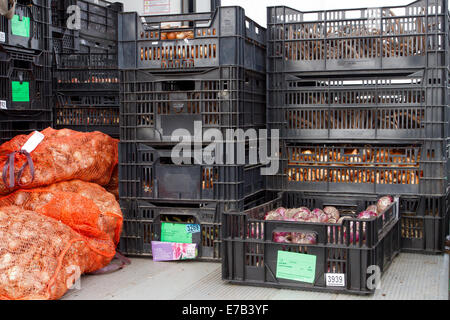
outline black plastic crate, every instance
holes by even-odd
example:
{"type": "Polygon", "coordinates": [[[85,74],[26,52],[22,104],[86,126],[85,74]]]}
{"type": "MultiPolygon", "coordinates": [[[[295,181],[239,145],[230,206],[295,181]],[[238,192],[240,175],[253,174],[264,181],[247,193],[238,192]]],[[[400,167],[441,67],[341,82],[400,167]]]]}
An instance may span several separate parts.
{"type": "Polygon", "coordinates": [[[14,17],[10,20],[4,16],[0,16],[0,45],[22,48],[50,51],[50,29],[51,17],[50,0],[18,0],[15,9],[14,17]]]}
{"type": "MultiPolygon", "coordinates": [[[[51,27],[52,43],[52,51],[57,54],[62,53],[75,53],[80,51],[80,40],[79,31],[75,30],[51,27]]],[[[56,63],[56,58],[55,61],[56,63]]]]}
{"type": "Polygon", "coordinates": [[[434,254],[442,254],[445,250],[445,245],[446,237],[449,233],[448,195],[441,197],[436,197],[402,198],[400,202],[401,222],[401,245],[402,251],[408,252],[434,254]]]}
{"type": "Polygon", "coordinates": [[[121,140],[165,143],[172,143],[172,132],[178,129],[184,129],[194,136],[194,122],[201,122],[203,130],[214,128],[220,130],[225,134],[225,129],[257,129],[266,127],[266,75],[232,66],[216,68],[206,72],[187,74],[170,74],[156,75],[148,72],[136,70],[132,71],[121,71],[121,140]]]}
{"type": "Polygon", "coordinates": [[[224,213],[222,225],[222,244],[223,248],[222,271],[223,280],[236,284],[302,290],[322,291],[338,293],[373,294],[375,289],[368,286],[369,278],[372,274],[369,267],[378,266],[381,272],[385,272],[400,250],[400,235],[398,209],[398,200],[381,216],[363,222],[354,218],[357,213],[376,201],[375,197],[359,198],[347,195],[320,195],[296,193],[275,194],[269,193],[264,203],[240,213],[224,213]],[[321,208],[330,205],[337,207],[343,215],[353,217],[343,221],[343,225],[284,221],[264,221],[265,213],[282,206],[289,208],[304,206],[311,208],[317,207],[321,208]],[[277,255],[280,250],[316,256],[315,280],[312,284],[304,282],[276,278],[277,255]],[[314,232],[317,237],[316,244],[298,244],[273,242],[272,232],[314,232]],[[325,278],[326,273],[345,275],[345,286],[339,287],[327,286],[325,278]],[[365,228],[365,235],[354,239],[357,229],[363,234],[365,228]],[[341,232],[342,227],[353,232],[341,232]]]}
{"type": "Polygon", "coordinates": [[[115,92],[119,97],[119,71],[117,65],[117,55],[113,54],[95,53],[68,53],[56,55],[57,64],[57,68],[54,72],[54,76],[56,83],[56,89],[60,92],[74,91],[81,92],[110,91],[115,92]]]}
{"type": "MultiPolygon", "coordinates": [[[[237,164],[230,165],[222,164],[200,164],[195,160],[195,156],[181,157],[176,154],[176,160],[172,158],[173,149],[165,147],[157,149],[145,144],[131,143],[120,143],[119,148],[119,192],[122,199],[136,198],[154,201],[172,201],[189,203],[202,201],[211,202],[226,202],[230,209],[238,210],[241,206],[244,199],[265,189],[265,177],[260,173],[263,165],[257,164],[253,165],[237,164]],[[182,164],[174,164],[180,161],[184,160],[182,164]],[[192,164],[186,164],[188,160],[192,164]]],[[[249,163],[247,158],[245,163],[249,163]]]]}
{"type": "Polygon", "coordinates": [[[31,52],[26,50],[4,51],[0,51],[0,91],[1,109],[14,110],[50,110],[52,106],[51,103],[52,90],[51,75],[51,68],[52,58],[50,52],[31,52]]]}
{"type": "Polygon", "coordinates": [[[10,140],[16,136],[25,134],[26,135],[34,131],[41,131],[47,128],[52,126],[52,111],[30,111],[26,112],[20,111],[14,111],[0,110],[0,145],[10,140]]]}
{"type": "Polygon", "coordinates": [[[271,128],[280,129],[281,138],[293,140],[381,140],[409,141],[436,138],[440,139],[448,137],[448,69],[441,69],[429,69],[413,72],[393,74],[382,74],[333,76],[329,73],[323,76],[308,76],[301,74],[274,74],[270,76],[271,91],[269,95],[269,121],[271,128]]]}
{"type": "Polygon", "coordinates": [[[119,97],[117,93],[103,93],[97,94],[90,92],[85,93],[65,94],[58,93],[56,105],[54,109],[54,122],[55,128],[68,128],[76,131],[87,132],[99,131],[109,135],[115,138],[119,138],[119,97]]]}
{"type": "Polygon", "coordinates": [[[186,224],[199,224],[201,233],[192,239],[198,246],[198,260],[209,261],[220,261],[221,257],[221,243],[220,239],[221,231],[221,225],[217,218],[217,213],[216,204],[209,204],[202,207],[198,205],[187,206],[161,205],[157,206],[151,203],[140,201],[121,201],[122,209],[124,217],[123,231],[119,245],[119,250],[126,255],[135,256],[152,256],[152,248],[151,241],[161,241],[161,222],[170,222],[186,224]]]}
{"type": "Polygon", "coordinates": [[[282,143],[280,171],[278,175],[269,177],[269,189],[280,190],[311,192],[327,192],[365,194],[394,194],[415,196],[420,195],[441,196],[446,194],[447,186],[447,173],[446,146],[440,141],[427,141],[419,145],[347,144],[332,143],[324,144],[294,144],[282,143]]]}
{"type": "Polygon", "coordinates": [[[80,18],[80,34],[103,39],[113,40],[117,41],[118,34],[117,30],[118,22],[118,14],[123,11],[123,4],[118,2],[114,3],[102,0],[67,0],[59,1],[53,0],[52,7],[53,25],[59,27],[66,28],[69,17],[74,14],[73,10],[69,15],[68,10],[70,6],[78,6],[80,18]]]}
{"type": "Polygon", "coordinates": [[[447,66],[448,45],[449,41],[448,4],[446,0],[420,0],[404,6],[303,12],[284,6],[268,7],[268,55],[270,59],[270,70],[274,72],[345,71],[356,70],[406,69],[447,66]]]}
{"type": "Polygon", "coordinates": [[[234,65],[261,72],[266,72],[266,30],[245,16],[245,10],[240,7],[221,7],[212,13],[200,13],[180,15],[152,16],[140,16],[136,13],[124,13],[119,15],[119,64],[121,69],[136,69],[170,71],[190,71],[197,69],[217,67],[225,65],[234,65]],[[183,39],[176,39],[177,33],[179,38],[186,37],[183,39]]]}

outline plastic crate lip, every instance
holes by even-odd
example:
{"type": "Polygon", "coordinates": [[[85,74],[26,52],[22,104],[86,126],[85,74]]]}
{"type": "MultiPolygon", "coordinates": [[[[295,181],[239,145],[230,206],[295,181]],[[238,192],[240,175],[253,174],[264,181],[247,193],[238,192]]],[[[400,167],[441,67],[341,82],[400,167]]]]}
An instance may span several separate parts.
{"type": "MultiPolygon", "coordinates": [[[[416,4],[423,3],[424,0],[417,0],[404,5],[390,6],[368,7],[353,8],[345,9],[330,9],[326,10],[304,11],[299,10],[288,6],[282,5],[273,6],[269,6],[266,8],[272,10],[281,9],[287,9],[298,12],[303,14],[314,13],[330,13],[334,12],[353,11],[361,11],[371,9],[394,9],[405,8],[416,4]]],[[[320,21],[340,21],[343,19],[337,20],[329,20],[325,19],[320,21]]],[[[396,17],[385,17],[388,18],[402,18],[403,16],[394,16],[396,17]]],[[[281,24],[279,23],[273,23],[268,20],[267,24],[281,24]]],[[[442,15],[448,15],[448,13],[443,12],[442,15]]],[[[310,23],[315,21],[306,21],[306,23],[310,23]]],[[[432,15],[441,15],[439,14],[429,14],[432,15]]],[[[353,20],[347,18],[344,20],[353,20]]],[[[360,20],[363,18],[359,18],[355,20],[360,20]]],[[[411,17],[409,16],[405,16],[403,17],[411,17]]],[[[426,0],[428,4],[428,0],[426,0]]],[[[364,19],[367,20],[367,18],[364,19]]]]}

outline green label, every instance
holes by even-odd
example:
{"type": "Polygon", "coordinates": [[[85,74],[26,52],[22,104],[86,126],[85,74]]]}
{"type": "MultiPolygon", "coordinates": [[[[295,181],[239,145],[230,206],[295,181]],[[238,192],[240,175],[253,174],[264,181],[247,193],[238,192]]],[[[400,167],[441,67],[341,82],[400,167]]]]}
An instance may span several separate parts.
{"type": "Polygon", "coordinates": [[[187,232],[187,229],[185,224],[166,223],[162,223],[161,228],[161,242],[187,243],[192,243],[192,233],[187,232]]]}
{"type": "Polygon", "coordinates": [[[22,17],[22,21],[18,15],[14,15],[14,16],[11,21],[11,30],[13,35],[25,37],[30,37],[30,18],[28,17],[22,17]]]}
{"type": "Polygon", "coordinates": [[[17,81],[12,81],[12,101],[15,102],[28,102],[30,101],[29,88],[29,82],[23,82],[21,83],[17,81]]]}
{"type": "Polygon", "coordinates": [[[316,255],[310,255],[297,253],[282,251],[278,251],[276,277],[279,278],[310,283],[314,283],[315,278],[316,262],[316,255]]]}

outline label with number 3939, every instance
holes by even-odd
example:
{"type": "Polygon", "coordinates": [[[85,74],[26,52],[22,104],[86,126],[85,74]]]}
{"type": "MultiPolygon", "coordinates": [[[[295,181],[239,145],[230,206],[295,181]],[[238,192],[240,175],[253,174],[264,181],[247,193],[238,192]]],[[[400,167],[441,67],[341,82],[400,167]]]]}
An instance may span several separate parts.
{"type": "Polygon", "coordinates": [[[337,273],[327,273],[325,274],[326,286],[343,287],[346,285],[345,282],[345,274],[337,273]]]}

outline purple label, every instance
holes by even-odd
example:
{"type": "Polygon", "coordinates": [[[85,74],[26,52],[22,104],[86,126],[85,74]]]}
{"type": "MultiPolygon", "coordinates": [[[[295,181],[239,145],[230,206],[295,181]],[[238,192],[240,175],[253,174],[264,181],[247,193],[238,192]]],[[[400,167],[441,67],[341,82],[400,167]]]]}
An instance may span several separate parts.
{"type": "Polygon", "coordinates": [[[152,249],[153,261],[175,261],[180,260],[195,259],[198,254],[197,248],[197,244],[185,243],[160,242],[156,241],[152,241],[152,249]]]}

